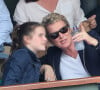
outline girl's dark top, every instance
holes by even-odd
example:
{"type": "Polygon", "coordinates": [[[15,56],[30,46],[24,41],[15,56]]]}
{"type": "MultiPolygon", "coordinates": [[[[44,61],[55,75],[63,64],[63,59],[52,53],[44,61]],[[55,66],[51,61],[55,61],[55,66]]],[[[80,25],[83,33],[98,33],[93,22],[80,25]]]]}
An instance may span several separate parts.
{"type": "Polygon", "coordinates": [[[34,53],[25,47],[16,51],[12,54],[7,62],[4,67],[3,79],[2,80],[2,85],[9,85],[20,84],[31,83],[38,82],[39,80],[40,72],[40,68],[41,64],[39,60],[37,58],[34,53]]]}
{"type": "Polygon", "coordinates": [[[36,2],[40,0],[25,0],[26,3],[31,2],[36,2]]]}

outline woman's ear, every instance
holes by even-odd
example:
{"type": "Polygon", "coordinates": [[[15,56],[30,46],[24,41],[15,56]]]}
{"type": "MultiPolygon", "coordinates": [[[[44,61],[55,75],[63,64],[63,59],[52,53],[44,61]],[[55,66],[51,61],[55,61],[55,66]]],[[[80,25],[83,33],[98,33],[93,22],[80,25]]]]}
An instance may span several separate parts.
{"type": "Polygon", "coordinates": [[[68,29],[70,34],[72,34],[73,30],[70,28],[68,29]]]}
{"type": "Polygon", "coordinates": [[[73,29],[69,28],[69,32],[73,37],[73,29]]]}

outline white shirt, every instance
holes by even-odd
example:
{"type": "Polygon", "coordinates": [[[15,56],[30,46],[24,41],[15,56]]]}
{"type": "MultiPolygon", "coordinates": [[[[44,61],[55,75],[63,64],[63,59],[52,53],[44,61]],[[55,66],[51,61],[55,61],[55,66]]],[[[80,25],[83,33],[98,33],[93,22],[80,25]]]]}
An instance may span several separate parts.
{"type": "MultiPolygon", "coordinates": [[[[20,0],[18,4],[17,5],[16,10],[15,8],[14,19],[18,24],[21,24],[28,21],[34,21],[41,22],[44,16],[49,15],[47,14],[52,13],[35,2],[27,3],[26,4],[24,0],[20,0]]],[[[57,6],[56,7],[54,11],[55,12],[61,14],[65,16],[69,22],[71,27],[75,25],[79,25],[80,23],[81,22],[87,19],[84,17],[84,15],[83,11],[80,7],[80,0],[58,0],[57,6]]]]}
{"type": "Polygon", "coordinates": [[[60,71],[62,79],[62,80],[67,79],[71,79],[80,78],[89,77],[90,76],[86,71],[83,66],[79,56],[78,54],[76,59],[69,56],[63,53],[62,53],[60,65],[60,71]]]}

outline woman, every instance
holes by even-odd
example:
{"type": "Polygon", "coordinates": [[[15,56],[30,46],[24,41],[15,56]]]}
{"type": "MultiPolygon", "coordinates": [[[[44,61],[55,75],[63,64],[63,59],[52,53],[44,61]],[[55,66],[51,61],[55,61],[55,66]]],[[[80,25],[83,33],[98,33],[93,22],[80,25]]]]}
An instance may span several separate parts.
{"type": "MultiPolygon", "coordinates": [[[[12,53],[10,57],[9,58],[9,59],[5,65],[4,69],[3,80],[2,85],[6,85],[19,84],[30,83],[37,82],[39,81],[40,71],[41,64],[39,59],[38,59],[36,55],[37,55],[38,51],[42,51],[46,50],[46,46],[47,40],[45,36],[46,36],[45,28],[40,24],[35,22],[29,22],[25,23],[21,25],[15,29],[12,35],[13,41],[12,49],[12,53]]],[[[48,68],[47,65],[46,67],[42,67],[42,69],[44,68],[48,68]]]]}

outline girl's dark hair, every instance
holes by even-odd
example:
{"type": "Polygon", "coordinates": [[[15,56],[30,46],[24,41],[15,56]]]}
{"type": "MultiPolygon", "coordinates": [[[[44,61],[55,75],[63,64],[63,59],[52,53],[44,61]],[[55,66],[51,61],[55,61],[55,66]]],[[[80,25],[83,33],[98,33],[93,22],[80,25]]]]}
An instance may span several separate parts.
{"type": "Polygon", "coordinates": [[[12,41],[12,44],[11,53],[16,50],[22,48],[24,46],[23,39],[23,38],[26,34],[26,36],[30,35],[30,33],[34,31],[36,27],[40,26],[44,26],[36,22],[27,22],[19,26],[16,26],[14,30],[11,35],[13,43],[12,41]]]}
{"type": "Polygon", "coordinates": [[[40,0],[25,0],[26,3],[31,2],[35,2],[40,0]]]}

